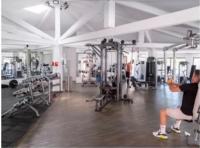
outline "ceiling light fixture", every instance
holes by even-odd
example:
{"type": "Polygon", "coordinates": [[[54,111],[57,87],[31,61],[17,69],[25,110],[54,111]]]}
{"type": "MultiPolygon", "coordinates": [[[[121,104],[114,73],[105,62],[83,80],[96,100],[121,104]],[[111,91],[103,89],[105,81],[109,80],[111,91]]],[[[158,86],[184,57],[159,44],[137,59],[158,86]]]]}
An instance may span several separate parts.
{"type": "Polygon", "coordinates": [[[35,5],[37,6],[33,6],[24,8],[24,9],[33,13],[39,14],[49,9],[50,8],[44,5],[35,5]]]}
{"type": "Polygon", "coordinates": [[[65,9],[66,10],[69,6],[68,2],[67,1],[59,0],[50,0],[46,1],[47,6],[52,7],[50,8],[55,8],[56,5],[60,5],[60,9],[62,10],[65,9]]]}

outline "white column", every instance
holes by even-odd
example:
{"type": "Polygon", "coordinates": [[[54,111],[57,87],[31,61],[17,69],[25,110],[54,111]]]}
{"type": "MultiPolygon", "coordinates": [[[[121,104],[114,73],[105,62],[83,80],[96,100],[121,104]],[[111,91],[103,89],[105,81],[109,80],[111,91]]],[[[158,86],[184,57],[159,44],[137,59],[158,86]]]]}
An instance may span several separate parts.
{"type": "Polygon", "coordinates": [[[60,5],[56,5],[55,8],[55,39],[58,43],[60,36],[60,5]]]}
{"type": "Polygon", "coordinates": [[[57,66],[53,66],[53,73],[59,73],[61,78],[61,90],[63,90],[63,82],[62,84],[63,80],[63,76],[64,68],[63,70],[64,66],[63,63],[64,59],[63,54],[63,47],[58,45],[55,45],[53,51],[53,62],[57,62],[58,64],[57,66]]]}
{"type": "Polygon", "coordinates": [[[167,53],[166,55],[167,52],[164,48],[163,55],[164,69],[164,81],[167,82],[167,53]]]}
{"type": "Polygon", "coordinates": [[[174,47],[173,52],[173,71],[172,76],[173,74],[173,80],[176,80],[176,49],[174,47]]]}
{"type": "Polygon", "coordinates": [[[109,0],[105,3],[104,12],[104,27],[107,28],[115,27],[115,0],[109,0]]]}
{"type": "Polygon", "coordinates": [[[63,48],[60,44],[59,46],[60,38],[60,5],[56,5],[55,8],[55,39],[56,43],[53,50],[53,62],[55,62],[59,65],[55,66],[53,66],[53,73],[59,73],[61,77],[61,90],[63,90],[63,59],[64,61],[63,56],[63,48]]]}
{"type": "Polygon", "coordinates": [[[138,42],[140,43],[144,43],[145,41],[145,32],[144,31],[140,31],[138,34],[138,42]]]}

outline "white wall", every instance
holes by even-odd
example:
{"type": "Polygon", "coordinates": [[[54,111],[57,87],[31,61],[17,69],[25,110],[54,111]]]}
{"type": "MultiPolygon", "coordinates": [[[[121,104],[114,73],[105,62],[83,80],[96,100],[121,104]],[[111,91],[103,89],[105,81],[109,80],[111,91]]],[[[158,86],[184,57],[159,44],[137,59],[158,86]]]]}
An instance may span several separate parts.
{"type": "Polygon", "coordinates": [[[66,61],[69,61],[70,65],[69,64],[70,70],[70,76],[71,76],[73,81],[77,80],[76,79],[76,73],[77,65],[76,52],[76,48],[73,48],[69,47],[71,48],[64,47],[63,51],[65,58],[66,61]]]}

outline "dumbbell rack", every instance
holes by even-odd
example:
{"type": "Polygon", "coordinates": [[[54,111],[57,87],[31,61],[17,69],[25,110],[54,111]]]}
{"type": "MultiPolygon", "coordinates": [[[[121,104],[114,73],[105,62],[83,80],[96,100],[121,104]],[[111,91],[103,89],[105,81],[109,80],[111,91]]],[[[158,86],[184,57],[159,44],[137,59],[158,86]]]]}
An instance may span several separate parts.
{"type": "Polygon", "coordinates": [[[17,111],[22,110],[25,108],[29,108],[30,109],[35,113],[36,117],[38,117],[40,116],[39,112],[34,106],[38,104],[44,103],[48,106],[51,104],[52,100],[52,93],[51,95],[53,85],[52,84],[52,80],[58,77],[58,75],[56,74],[50,74],[52,75],[44,76],[36,76],[30,77],[24,80],[21,85],[23,88],[13,93],[14,96],[18,98],[21,98],[21,100],[16,103],[8,110],[2,114],[2,117],[8,116],[9,117],[14,115],[17,111]]]}

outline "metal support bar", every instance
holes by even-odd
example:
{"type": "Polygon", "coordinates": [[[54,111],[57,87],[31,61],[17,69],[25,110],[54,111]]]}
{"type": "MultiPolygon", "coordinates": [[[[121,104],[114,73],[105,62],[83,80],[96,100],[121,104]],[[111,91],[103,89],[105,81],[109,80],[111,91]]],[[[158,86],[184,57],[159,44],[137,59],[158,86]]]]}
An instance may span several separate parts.
{"type": "Polygon", "coordinates": [[[163,54],[164,52],[164,80],[166,83],[167,79],[167,62],[166,51],[164,50],[163,54]]]}
{"type": "Polygon", "coordinates": [[[172,74],[173,80],[175,80],[175,76],[176,72],[175,67],[176,69],[176,50],[178,49],[174,48],[173,51],[173,73],[172,74]]]}
{"type": "Polygon", "coordinates": [[[26,105],[35,113],[38,118],[40,115],[37,109],[31,105],[29,104],[26,105]]]}
{"type": "Polygon", "coordinates": [[[27,77],[30,77],[31,75],[31,51],[32,50],[28,49],[28,45],[26,48],[27,48],[26,54],[26,58],[27,70],[27,77]]]}
{"type": "MultiPolygon", "coordinates": [[[[119,97],[121,97],[119,99],[123,98],[122,97],[122,57],[123,53],[122,44],[121,46],[118,42],[119,56],[120,56],[119,59],[119,72],[120,76],[119,74],[120,79],[119,84],[120,84],[119,87],[119,95],[120,93],[119,97]]],[[[130,86],[127,86],[127,90],[128,88],[130,86]]]]}
{"type": "Polygon", "coordinates": [[[106,48],[105,49],[105,64],[104,62],[105,66],[105,70],[104,68],[105,72],[105,84],[107,84],[107,60],[108,52],[106,48]]]}
{"type": "Polygon", "coordinates": [[[101,75],[100,88],[100,95],[104,94],[103,93],[102,91],[103,83],[103,79],[104,75],[103,66],[103,61],[104,55],[103,57],[104,53],[104,49],[105,50],[102,46],[101,49],[101,57],[100,61],[101,65],[101,75]]]}
{"type": "Polygon", "coordinates": [[[121,73],[120,62],[121,61],[120,58],[121,57],[120,54],[121,49],[119,44],[117,44],[117,100],[118,102],[121,98],[120,97],[120,84],[121,76],[120,78],[121,73]]]}

